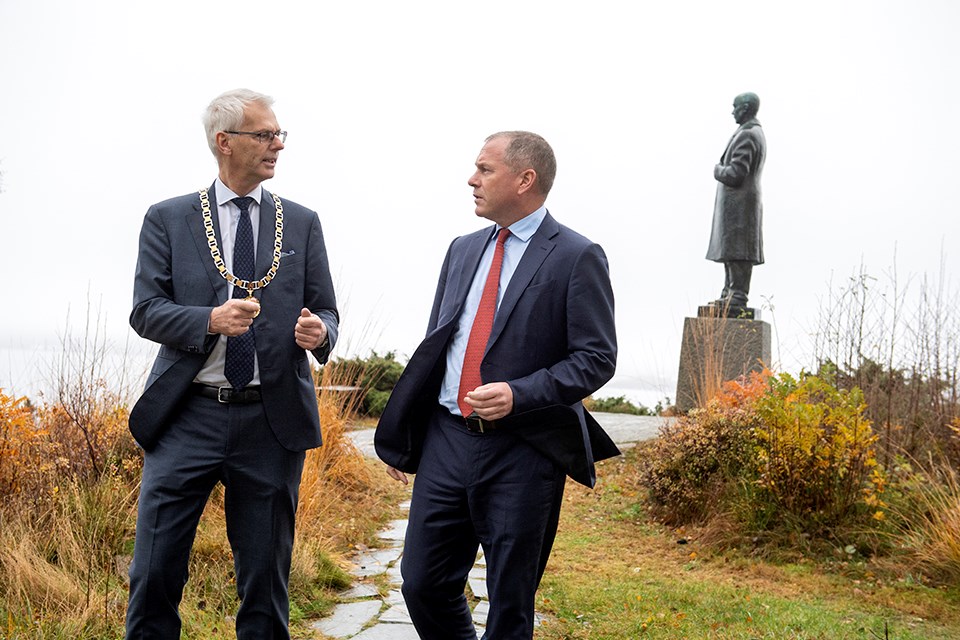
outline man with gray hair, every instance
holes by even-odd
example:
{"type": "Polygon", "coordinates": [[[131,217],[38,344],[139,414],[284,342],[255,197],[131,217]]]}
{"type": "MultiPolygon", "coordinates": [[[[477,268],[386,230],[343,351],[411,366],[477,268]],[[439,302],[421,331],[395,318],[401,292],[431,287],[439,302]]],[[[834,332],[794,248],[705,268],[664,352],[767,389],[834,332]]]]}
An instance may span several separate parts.
{"type": "Polygon", "coordinates": [[[279,127],[268,96],[242,89],[224,93],[209,104],[203,119],[208,143],[219,165],[218,177],[210,187],[150,206],[141,230],[130,324],[140,335],[161,345],[143,393],[131,411],[128,427],[145,452],[125,631],[127,639],[177,640],[182,634],[178,609],[188,574],[188,560],[199,519],[213,487],[224,484],[227,533],[233,553],[240,606],[236,614],[236,635],[239,640],[289,640],[288,584],[299,487],[306,450],[322,444],[317,404],[308,351],[322,364],[336,341],[339,320],[320,220],[315,212],[266,191],[260,184],[273,176],[287,134],[279,127]]]}
{"type": "Polygon", "coordinates": [[[391,477],[406,484],[408,473],[416,473],[402,562],[403,596],[418,633],[423,640],[475,640],[477,636],[463,590],[480,546],[485,552],[490,607],[485,635],[492,640],[529,640],[533,635],[535,594],[556,534],[566,474],[589,487],[595,483],[594,462],[619,454],[615,445],[580,403],[614,375],[616,356],[614,304],[606,257],[600,246],[555,221],[544,205],[557,171],[553,151],[541,136],[521,130],[490,135],[480,153],[469,181],[477,215],[496,223],[453,240],[443,264],[426,337],[410,359],[386,406],[375,435],[376,450],[391,477]]]}

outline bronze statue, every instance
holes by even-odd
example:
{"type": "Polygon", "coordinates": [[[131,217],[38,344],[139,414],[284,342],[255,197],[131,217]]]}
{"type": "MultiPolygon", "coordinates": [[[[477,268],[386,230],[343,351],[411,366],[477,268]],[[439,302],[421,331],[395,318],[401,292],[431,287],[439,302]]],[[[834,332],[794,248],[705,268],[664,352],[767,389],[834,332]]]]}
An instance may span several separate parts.
{"type": "Polygon", "coordinates": [[[765,159],[766,146],[763,131],[756,118],[760,102],[757,94],[745,93],[734,98],[732,115],[740,126],[733,135],[719,163],[714,167],[714,177],[718,181],[710,242],[706,259],[725,264],[725,282],[720,298],[713,304],[730,309],[746,309],[753,266],[764,263],[762,236],[762,206],[760,181],[765,159]]]}

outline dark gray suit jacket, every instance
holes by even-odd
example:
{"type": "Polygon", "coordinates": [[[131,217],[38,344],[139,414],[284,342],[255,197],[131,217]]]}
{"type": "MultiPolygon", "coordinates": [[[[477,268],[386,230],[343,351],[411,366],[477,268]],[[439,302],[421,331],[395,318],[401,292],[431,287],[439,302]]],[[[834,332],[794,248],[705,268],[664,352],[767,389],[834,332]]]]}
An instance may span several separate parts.
{"type": "MultiPolygon", "coordinates": [[[[226,301],[228,288],[211,257],[204,230],[199,195],[194,193],[152,205],[146,214],[141,231],[130,324],[140,336],[161,344],[144,392],[130,413],[129,427],[141,447],[149,449],[157,442],[219,337],[206,334],[211,309],[226,301]]],[[[261,301],[261,312],[254,322],[262,396],[267,419],[279,442],[290,451],[302,451],[322,444],[314,383],[306,352],[295,343],[294,328],[303,306],[319,316],[328,328],[329,344],[313,352],[320,364],[325,362],[338,335],[338,313],[320,221],[315,212],[283,199],[284,227],[281,262],[275,278],[257,294],[261,301]]],[[[270,266],[274,249],[276,210],[272,196],[263,189],[260,212],[256,262],[256,279],[262,278],[270,266]]],[[[215,200],[215,189],[209,191],[216,237],[221,238],[215,200]]]]}
{"type": "MultiPolygon", "coordinates": [[[[549,457],[573,479],[590,487],[595,483],[594,462],[619,454],[617,447],[580,403],[613,376],[617,354],[613,297],[606,258],[600,246],[555,221],[548,213],[523,255],[502,298],[481,367],[483,382],[506,381],[514,394],[514,413],[499,422],[549,457]]],[[[485,246],[495,230],[489,227],[453,241],[444,260],[426,337],[409,361],[386,406],[375,435],[376,452],[384,462],[404,472],[416,473],[429,414],[436,409],[445,363],[445,354],[485,246]]]]}

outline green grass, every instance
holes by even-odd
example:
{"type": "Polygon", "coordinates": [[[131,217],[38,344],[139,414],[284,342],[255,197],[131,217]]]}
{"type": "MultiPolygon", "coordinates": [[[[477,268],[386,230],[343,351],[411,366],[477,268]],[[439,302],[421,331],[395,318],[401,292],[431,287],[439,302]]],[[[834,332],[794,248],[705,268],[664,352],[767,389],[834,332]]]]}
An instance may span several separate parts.
{"type": "Polygon", "coordinates": [[[538,598],[538,609],[552,618],[536,632],[536,640],[613,639],[640,638],[663,639],[849,639],[942,640],[960,638],[960,589],[936,588],[916,584],[908,576],[864,562],[844,562],[805,558],[783,563],[767,561],[746,551],[718,551],[699,544],[696,531],[671,531],[648,518],[641,491],[634,490],[635,451],[599,466],[599,487],[592,492],[568,483],[560,531],[538,598]],[[682,537],[688,544],[676,543],[682,537]]]}
{"type": "MultiPolygon", "coordinates": [[[[898,612],[871,611],[837,595],[808,594],[780,595],[769,593],[760,585],[739,585],[735,579],[720,583],[714,574],[664,578],[649,570],[634,571],[626,568],[620,577],[582,576],[576,585],[562,579],[549,579],[544,586],[544,595],[557,617],[538,638],[630,638],[642,636],[649,638],[735,638],[806,639],[869,638],[871,629],[883,637],[884,623],[889,622],[894,638],[911,639],[957,638],[958,627],[949,628],[898,612]]],[[[695,575],[696,567],[684,562],[684,569],[695,575]]]]}

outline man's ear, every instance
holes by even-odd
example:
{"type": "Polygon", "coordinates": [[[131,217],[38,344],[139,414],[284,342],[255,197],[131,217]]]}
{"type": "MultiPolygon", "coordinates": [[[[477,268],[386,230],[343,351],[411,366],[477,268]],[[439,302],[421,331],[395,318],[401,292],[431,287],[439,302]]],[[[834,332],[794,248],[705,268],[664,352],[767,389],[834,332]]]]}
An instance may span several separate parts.
{"type": "Polygon", "coordinates": [[[537,177],[536,171],[529,167],[519,174],[518,189],[518,194],[523,194],[530,190],[536,183],[537,177]]]}
{"type": "Polygon", "coordinates": [[[221,132],[216,133],[216,147],[220,155],[232,155],[232,150],[229,133],[221,132]]]}

